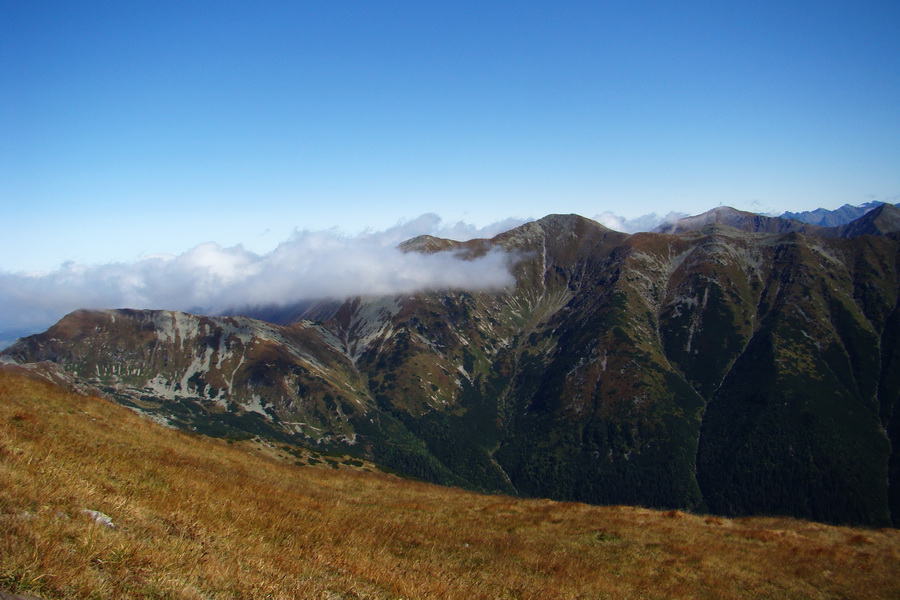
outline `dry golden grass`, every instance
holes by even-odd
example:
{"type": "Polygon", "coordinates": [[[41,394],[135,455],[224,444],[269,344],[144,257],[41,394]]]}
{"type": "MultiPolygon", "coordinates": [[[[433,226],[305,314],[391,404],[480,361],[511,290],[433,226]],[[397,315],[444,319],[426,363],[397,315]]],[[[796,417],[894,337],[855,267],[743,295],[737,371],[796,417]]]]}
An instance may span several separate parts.
{"type": "Polygon", "coordinates": [[[860,530],[778,518],[727,519],[628,507],[600,507],[476,494],[403,480],[383,474],[295,466],[217,441],[165,429],[105,400],[71,394],[51,385],[0,371],[0,589],[30,593],[45,598],[182,598],[188,599],[261,598],[457,598],[461,599],[654,598],[899,598],[900,590],[900,533],[895,530],[860,530]],[[115,530],[95,523],[82,510],[97,510],[113,518],[115,530]]]}

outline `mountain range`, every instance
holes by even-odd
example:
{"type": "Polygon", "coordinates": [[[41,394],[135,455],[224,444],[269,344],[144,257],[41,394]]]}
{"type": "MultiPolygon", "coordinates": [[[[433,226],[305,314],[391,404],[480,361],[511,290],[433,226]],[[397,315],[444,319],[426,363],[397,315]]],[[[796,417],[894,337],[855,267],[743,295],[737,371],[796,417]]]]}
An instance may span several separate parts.
{"type": "Polygon", "coordinates": [[[42,334],[23,338],[0,354],[0,358],[90,386],[162,423],[221,437],[257,437],[351,454],[412,477],[469,488],[600,504],[632,504],[734,515],[783,514],[831,522],[896,526],[900,521],[900,305],[900,209],[884,204],[843,225],[828,227],[722,208],[645,233],[626,235],[576,215],[552,215],[487,239],[459,242],[421,235],[402,244],[404,252],[450,252],[466,261],[500,249],[506,253],[516,285],[496,292],[436,291],[396,296],[307,301],[289,306],[242,307],[227,317],[147,310],[75,311],[42,334]]]}
{"type": "Polygon", "coordinates": [[[815,225],[826,227],[835,227],[843,225],[859,218],[868,212],[880,207],[884,202],[871,201],[860,205],[851,205],[847,204],[837,209],[831,210],[819,208],[812,211],[792,212],[784,212],[781,216],[782,218],[796,220],[815,225]]]}

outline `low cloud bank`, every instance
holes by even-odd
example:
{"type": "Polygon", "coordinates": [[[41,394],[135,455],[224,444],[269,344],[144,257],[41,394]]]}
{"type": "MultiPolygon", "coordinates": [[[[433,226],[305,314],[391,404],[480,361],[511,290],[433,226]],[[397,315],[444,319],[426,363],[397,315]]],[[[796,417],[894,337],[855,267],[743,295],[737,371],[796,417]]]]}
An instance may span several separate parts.
{"type": "MultiPolygon", "coordinates": [[[[336,229],[324,231],[299,231],[268,254],[256,254],[240,246],[223,247],[213,242],[203,243],[179,255],[152,255],[136,262],[95,265],[65,264],[55,271],[40,274],[0,272],[0,350],[19,337],[43,331],[69,312],[79,308],[144,308],[185,310],[198,313],[217,314],[243,307],[288,305],[303,300],[391,294],[443,289],[492,290],[514,285],[510,267],[514,258],[498,250],[474,261],[464,261],[452,253],[423,254],[402,252],[396,248],[403,241],[424,234],[462,241],[477,238],[489,238],[525,223],[524,219],[506,219],[481,228],[465,222],[444,223],[436,214],[426,214],[383,231],[368,231],[351,237],[336,229]]],[[[629,220],[608,211],[595,215],[593,219],[610,228],[628,233],[651,230],[659,225],[688,215],[674,212],[661,217],[653,213],[629,220]]]]}
{"type": "Polygon", "coordinates": [[[661,224],[674,222],[689,215],[687,213],[675,212],[669,212],[664,216],[660,216],[655,213],[648,214],[632,219],[628,219],[608,211],[595,215],[594,220],[611,229],[627,233],[634,233],[652,231],[661,224]]]}
{"type": "Polygon", "coordinates": [[[267,254],[258,255],[239,246],[224,248],[213,242],[203,243],[178,256],[154,256],[132,263],[118,263],[90,266],[68,263],[53,272],[40,274],[0,273],[0,348],[12,342],[16,337],[45,330],[65,314],[79,308],[144,308],[185,310],[215,314],[238,306],[285,305],[308,299],[350,297],[360,295],[388,295],[440,289],[495,290],[515,284],[510,271],[512,257],[498,249],[476,260],[463,260],[451,251],[433,254],[404,253],[396,248],[401,241],[425,233],[456,239],[488,237],[522,223],[510,220],[480,229],[463,223],[444,225],[436,215],[425,215],[382,232],[367,232],[350,238],[337,230],[298,232],[267,254]]]}

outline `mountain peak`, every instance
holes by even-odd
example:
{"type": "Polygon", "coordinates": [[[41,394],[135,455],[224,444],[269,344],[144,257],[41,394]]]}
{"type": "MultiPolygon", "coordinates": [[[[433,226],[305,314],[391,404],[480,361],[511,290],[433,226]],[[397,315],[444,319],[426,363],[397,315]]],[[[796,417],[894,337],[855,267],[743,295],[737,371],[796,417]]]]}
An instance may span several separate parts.
{"type": "Polygon", "coordinates": [[[770,217],[754,213],[743,211],[727,206],[721,206],[700,214],[680,219],[660,226],[655,229],[655,233],[678,234],[696,231],[713,224],[722,225],[750,233],[776,233],[805,232],[812,233],[822,228],[788,219],[777,217],[770,217]]]}
{"type": "Polygon", "coordinates": [[[550,214],[534,222],[546,230],[557,229],[576,229],[588,227],[589,228],[598,228],[603,230],[608,228],[595,221],[579,215],[571,213],[569,214],[550,214]]]}
{"type": "Polygon", "coordinates": [[[541,238],[564,238],[575,237],[579,238],[593,234],[613,231],[595,221],[576,214],[550,214],[540,219],[529,222],[497,235],[491,240],[479,239],[460,242],[425,234],[411,238],[399,244],[398,248],[404,252],[419,252],[427,254],[449,250],[458,247],[477,248],[483,251],[489,243],[495,241],[508,248],[541,238]]]}
{"type": "Polygon", "coordinates": [[[885,203],[868,212],[861,217],[844,226],[841,230],[841,237],[854,237],[860,235],[884,235],[896,232],[900,232],[900,210],[897,206],[885,203]]]}
{"type": "Polygon", "coordinates": [[[846,204],[839,208],[834,210],[819,208],[811,211],[795,212],[786,212],[781,215],[782,218],[791,219],[825,227],[838,227],[846,225],[855,220],[858,219],[874,209],[879,208],[884,202],[872,201],[857,206],[846,204]]]}
{"type": "Polygon", "coordinates": [[[417,252],[425,254],[430,254],[443,251],[450,249],[459,244],[459,242],[426,234],[423,234],[409,239],[399,244],[398,248],[404,253],[413,252],[417,252]]]}
{"type": "MultiPolygon", "coordinates": [[[[627,503],[737,514],[790,514],[812,519],[881,525],[900,522],[900,478],[889,477],[900,447],[896,410],[900,348],[895,323],[900,236],[837,240],[843,229],[814,228],[815,235],[777,235],[804,224],[721,207],[681,222],[682,230],[703,232],[678,236],[619,233],[578,215],[550,215],[494,237],[459,243],[423,235],[402,245],[412,251],[459,250],[462,259],[491,253],[507,267],[516,284],[490,291],[441,290],[344,299],[278,308],[279,324],[257,319],[149,311],[75,312],[44,334],[24,338],[0,354],[19,363],[48,361],[162,423],[224,437],[262,436],[272,441],[348,452],[384,467],[425,480],[499,492],[598,503],[627,503]],[[726,235],[707,236],[712,227],[726,235]]],[[[898,210],[884,207],[856,224],[853,231],[896,226],[898,210]]]]}
{"type": "Polygon", "coordinates": [[[622,240],[629,237],[629,234],[614,231],[593,220],[574,214],[551,214],[538,220],[527,223],[492,238],[491,243],[507,250],[515,250],[540,251],[562,259],[566,262],[576,256],[591,252],[591,249],[604,240],[622,240]]]}

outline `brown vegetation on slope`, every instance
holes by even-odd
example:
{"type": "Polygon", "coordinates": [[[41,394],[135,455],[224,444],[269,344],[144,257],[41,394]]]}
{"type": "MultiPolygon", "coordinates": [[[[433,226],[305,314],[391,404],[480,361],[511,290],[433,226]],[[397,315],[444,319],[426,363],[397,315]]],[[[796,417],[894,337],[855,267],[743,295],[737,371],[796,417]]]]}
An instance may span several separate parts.
{"type": "Polygon", "coordinates": [[[37,595],[46,600],[58,598],[465,598],[890,598],[900,597],[900,531],[834,527],[782,518],[725,519],[628,507],[603,507],[482,495],[409,481],[382,474],[295,466],[246,452],[224,442],[164,429],[104,400],[72,394],[47,383],[0,370],[0,590],[37,595]],[[94,522],[87,509],[109,515],[115,528],[94,522]]]}

